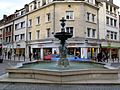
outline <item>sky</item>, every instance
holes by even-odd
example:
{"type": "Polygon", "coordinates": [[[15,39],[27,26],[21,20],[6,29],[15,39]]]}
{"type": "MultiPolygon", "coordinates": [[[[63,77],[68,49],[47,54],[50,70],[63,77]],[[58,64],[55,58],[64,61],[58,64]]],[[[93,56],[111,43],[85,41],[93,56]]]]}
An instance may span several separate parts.
{"type": "Polygon", "coordinates": [[[24,7],[24,5],[29,3],[34,0],[0,0],[0,19],[2,19],[4,14],[9,15],[14,13],[15,11],[20,9],[24,7]]]}
{"type": "MultiPolygon", "coordinates": [[[[17,10],[18,10],[24,7],[24,5],[29,3],[34,0],[0,0],[0,19],[2,19],[4,14],[9,15],[14,13],[16,9],[17,10]]],[[[120,6],[120,0],[113,0],[113,1],[116,5],[120,6]]],[[[119,11],[120,11],[120,10],[119,9],[119,11]]]]}

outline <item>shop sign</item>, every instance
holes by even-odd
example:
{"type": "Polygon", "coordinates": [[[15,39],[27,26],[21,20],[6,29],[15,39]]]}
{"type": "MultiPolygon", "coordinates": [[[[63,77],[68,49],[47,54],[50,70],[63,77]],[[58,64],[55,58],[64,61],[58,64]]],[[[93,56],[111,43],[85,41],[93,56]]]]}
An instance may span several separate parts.
{"type": "Polygon", "coordinates": [[[95,43],[90,43],[91,46],[97,46],[99,44],[95,43]]]}

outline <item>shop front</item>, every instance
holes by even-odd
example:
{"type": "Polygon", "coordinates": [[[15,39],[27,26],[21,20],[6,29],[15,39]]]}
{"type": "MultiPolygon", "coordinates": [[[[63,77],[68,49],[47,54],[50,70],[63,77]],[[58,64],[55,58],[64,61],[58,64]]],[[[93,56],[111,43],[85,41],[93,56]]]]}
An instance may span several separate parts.
{"type": "Polygon", "coordinates": [[[95,60],[97,56],[97,52],[98,48],[94,48],[80,47],[76,47],[72,48],[74,47],[70,48],[69,46],[68,51],[68,56],[71,55],[76,56],[83,59],[91,59],[95,60]]]}
{"type": "Polygon", "coordinates": [[[39,60],[41,57],[40,52],[41,54],[41,49],[39,48],[33,48],[32,51],[33,58],[36,60],[39,60]]]}
{"type": "Polygon", "coordinates": [[[26,46],[25,42],[20,42],[18,43],[14,43],[14,47],[12,48],[14,48],[13,52],[14,56],[14,58],[23,59],[25,58],[25,52],[26,46]]]}
{"type": "Polygon", "coordinates": [[[59,50],[58,45],[52,44],[37,44],[35,45],[31,45],[31,52],[33,55],[33,59],[36,60],[51,60],[52,53],[53,54],[59,54],[59,50]]]}

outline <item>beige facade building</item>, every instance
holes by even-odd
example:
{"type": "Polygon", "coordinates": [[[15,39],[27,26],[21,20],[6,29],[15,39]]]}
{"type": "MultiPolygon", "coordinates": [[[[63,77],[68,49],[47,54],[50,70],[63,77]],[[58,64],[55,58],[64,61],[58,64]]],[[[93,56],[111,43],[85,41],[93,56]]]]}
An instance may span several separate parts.
{"type": "MultiPolygon", "coordinates": [[[[63,16],[66,20],[66,24],[65,29],[67,32],[73,33],[73,38],[68,40],[67,42],[68,52],[71,52],[71,55],[76,55],[76,51],[80,53],[79,57],[84,58],[93,57],[93,55],[91,56],[87,55],[86,52],[98,52],[98,46],[96,42],[98,38],[97,33],[98,35],[98,27],[97,29],[98,23],[97,21],[98,15],[97,16],[98,11],[98,7],[93,3],[95,2],[91,3],[84,1],[73,1],[68,2],[64,1],[54,1],[44,5],[37,9],[33,10],[30,9],[30,12],[26,15],[28,15],[28,38],[28,46],[31,48],[29,48],[33,54],[34,56],[34,53],[38,53],[38,58],[43,59],[44,57],[44,56],[48,55],[48,53],[54,54],[54,52],[60,53],[59,52],[59,42],[58,40],[54,38],[54,34],[57,32],[61,31],[61,27],[59,19],[60,20],[63,16]],[[85,41],[88,40],[88,45],[85,45],[85,41]]],[[[35,7],[33,2],[32,1],[29,5],[29,7],[35,7]],[[31,6],[32,5],[34,6],[31,6]]],[[[42,5],[41,3],[40,5],[42,5]]]]}
{"type": "Polygon", "coordinates": [[[20,10],[19,10],[15,13],[16,17],[14,20],[14,49],[18,49],[23,51],[21,52],[27,57],[31,57],[31,54],[34,59],[40,60],[49,59],[52,53],[53,54],[59,54],[59,48],[60,44],[59,40],[54,38],[54,34],[61,31],[60,19],[63,17],[66,19],[65,31],[73,34],[73,37],[68,40],[67,40],[66,44],[68,49],[68,57],[75,56],[77,56],[83,59],[94,59],[96,58],[98,53],[102,50],[108,52],[103,52],[108,55],[111,60],[112,56],[112,55],[116,55],[116,57],[120,57],[119,48],[120,48],[119,37],[119,25],[118,27],[119,22],[118,17],[119,19],[118,11],[119,7],[114,4],[113,5],[113,0],[62,0],[35,0],[27,4],[26,4],[24,8],[20,10]]]}

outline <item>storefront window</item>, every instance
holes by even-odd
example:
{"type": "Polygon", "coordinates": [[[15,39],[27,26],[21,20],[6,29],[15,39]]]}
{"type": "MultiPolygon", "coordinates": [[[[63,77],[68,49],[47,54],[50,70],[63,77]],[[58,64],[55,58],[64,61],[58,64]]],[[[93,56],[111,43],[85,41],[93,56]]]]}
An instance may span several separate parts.
{"type": "Polygon", "coordinates": [[[36,60],[40,60],[41,59],[40,48],[33,48],[33,58],[36,60]]]}
{"type": "Polygon", "coordinates": [[[80,52],[80,48],[79,47],[77,48],[68,48],[67,52],[68,51],[67,55],[68,53],[68,57],[75,56],[80,57],[81,53],[80,52]]]}
{"type": "Polygon", "coordinates": [[[43,51],[43,59],[46,60],[51,60],[52,52],[52,48],[44,48],[43,51]]]}

